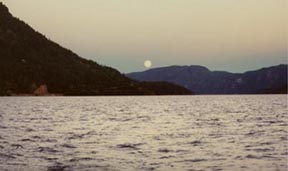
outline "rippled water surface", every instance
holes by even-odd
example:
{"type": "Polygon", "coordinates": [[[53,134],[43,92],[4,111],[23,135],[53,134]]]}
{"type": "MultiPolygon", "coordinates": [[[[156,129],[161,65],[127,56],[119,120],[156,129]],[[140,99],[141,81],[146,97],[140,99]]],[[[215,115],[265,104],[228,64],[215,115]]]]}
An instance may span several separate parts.
{"type": "Polygon", "coordinates": [[[285,171],[287,167],[287,95],[261,95],[257,96],[188,96],[136,97],[0,97],[0,171],[19,171],[59,171],[63,170],[84,171],[153,171],[199,171],[204,170],[218,171],[222,170],[233,171],[285,171]]]}

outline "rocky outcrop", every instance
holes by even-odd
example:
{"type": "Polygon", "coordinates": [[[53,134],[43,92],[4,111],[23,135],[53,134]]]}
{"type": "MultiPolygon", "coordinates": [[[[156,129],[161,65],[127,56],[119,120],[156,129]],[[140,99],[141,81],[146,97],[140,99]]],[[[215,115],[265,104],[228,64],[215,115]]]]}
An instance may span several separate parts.
{"type": "Polygon", "coordinates": [[[33,95],[38,96],[42,96],[49,95],[49,94],[48,90],[47,85],[41,85],[40,87],[36,89],[33,93],[33,95]]]}

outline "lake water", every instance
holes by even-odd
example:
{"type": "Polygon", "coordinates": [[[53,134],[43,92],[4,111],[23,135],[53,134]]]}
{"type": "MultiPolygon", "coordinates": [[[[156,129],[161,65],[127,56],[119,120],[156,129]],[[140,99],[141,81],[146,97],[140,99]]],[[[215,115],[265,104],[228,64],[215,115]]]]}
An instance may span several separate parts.
{"type": "Polygon", "coordinates": [[[287,105],[287,95],[242,95],[240,96],[188,96],[98,97],[0,97],[0,171],[19,171],[59,171],[63,170],[82,171],[205,171],[243,171],[287,171],[287,130],[288,126],[287,105]]]}

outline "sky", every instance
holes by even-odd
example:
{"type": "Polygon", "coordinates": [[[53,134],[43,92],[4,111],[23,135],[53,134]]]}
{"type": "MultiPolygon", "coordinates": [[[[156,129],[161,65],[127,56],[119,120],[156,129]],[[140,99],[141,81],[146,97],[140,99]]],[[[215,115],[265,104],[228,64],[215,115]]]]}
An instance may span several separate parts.
{"type": "Polygon", "coordinates": [[[80,0],[0,0],[7,6],[12,14],[24,21],[48,38],[73,51],[82,57],[91,59],[101,64],[113,67],[124,73],[145,70],[144,61],[150,60],[153,68],[172,65],[203,65],[212,70],[224,70],[232,72],[242,72],[287,62],[287,23],[288,9],[286,0],[80,0]]]}

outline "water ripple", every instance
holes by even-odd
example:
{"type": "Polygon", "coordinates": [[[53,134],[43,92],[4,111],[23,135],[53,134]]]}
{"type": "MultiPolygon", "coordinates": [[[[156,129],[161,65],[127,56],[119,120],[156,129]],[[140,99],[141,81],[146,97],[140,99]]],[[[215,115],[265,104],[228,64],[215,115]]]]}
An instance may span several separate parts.
{"type": "Polygon", "coordinates": [[[159,96],[125,97],[0,97],[0,170],[31,171],[45,170],[50,171],[195,171],[215,171],[219,170],[232,171],[252,171],[256,170],[267,171],[283,171],[287,169],[287,127],[288,123],[287,106],[287,95],[265,95],[245,96],[159,96]]]}

